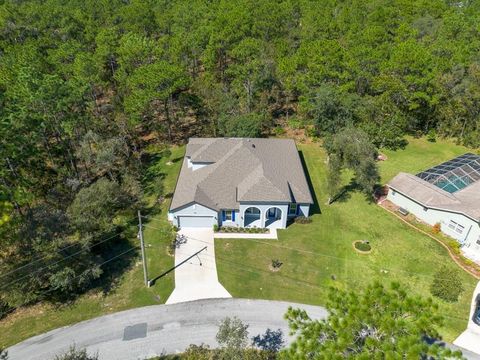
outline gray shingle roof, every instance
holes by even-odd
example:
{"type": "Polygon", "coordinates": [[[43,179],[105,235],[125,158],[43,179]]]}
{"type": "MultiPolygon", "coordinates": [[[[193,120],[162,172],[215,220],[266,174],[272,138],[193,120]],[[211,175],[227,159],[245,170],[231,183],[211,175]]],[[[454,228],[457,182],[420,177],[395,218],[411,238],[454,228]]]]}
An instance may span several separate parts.
{"type": "Polygon", "coordinates": [[[400,173],[391,180],[388,186],[427,207],[441,209],[461,213],[477,221],[480,221],[480,182],[474,183],[454,193],[450,193],[414,175],[405,173],[400,173]]]}
{"type": "Polygon", "coordinates": [[[293,140],[288,139],[228,138],[191,138],[187,145],[186,152],[170,208],[174,210],[194,202],[216,210],[238,208],[240,202],[258,201],[263,202],[284,202],[313,203],[312,198],[296,146],[293,140]],[[211,164],[193,171],[188,165],[188,157],[193,162],[207,163],[211,164]]]}

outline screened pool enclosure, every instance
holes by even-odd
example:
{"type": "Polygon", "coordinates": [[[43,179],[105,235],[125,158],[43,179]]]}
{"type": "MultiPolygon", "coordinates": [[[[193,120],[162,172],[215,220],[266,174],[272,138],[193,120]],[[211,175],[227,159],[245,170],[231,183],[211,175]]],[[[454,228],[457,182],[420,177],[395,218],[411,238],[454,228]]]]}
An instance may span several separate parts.
{"type": "Polygon", "coordinates": [[[480,156],[471,153],[467,153],[453,159],[431,168],[416,175],[418,177],[450,193],[454,193],[466,187],[471,184],[480,180],[480,156]]]}

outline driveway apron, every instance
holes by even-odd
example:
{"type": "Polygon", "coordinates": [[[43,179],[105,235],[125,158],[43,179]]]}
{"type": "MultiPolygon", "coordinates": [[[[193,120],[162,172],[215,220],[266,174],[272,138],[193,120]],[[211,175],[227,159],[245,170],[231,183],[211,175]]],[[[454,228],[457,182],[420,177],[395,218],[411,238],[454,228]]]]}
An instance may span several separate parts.
{"type": "Polygon", "coordinates": [[[230,298],[231,296],[225,288],[219,283],[217,274],[215,258],[213,229],[209,228],[182,228],[178,233],[178,243],[175,253],[175,288],[165,304],[171,304],[202,299],[213,298],[230,298]]]}

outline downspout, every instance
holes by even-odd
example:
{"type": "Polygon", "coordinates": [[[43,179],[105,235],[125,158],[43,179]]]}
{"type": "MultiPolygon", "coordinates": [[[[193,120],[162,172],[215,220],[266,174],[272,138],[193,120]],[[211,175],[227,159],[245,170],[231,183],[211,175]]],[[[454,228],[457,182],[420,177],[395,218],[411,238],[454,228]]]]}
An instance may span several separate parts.
{"type": "Polygon", "coordinates": [[[465,244],[466,241],[471,231],[472,227],[472,226],[471,224],[466,235],[464,239],[463,240],[462,245],[465,244]]]}

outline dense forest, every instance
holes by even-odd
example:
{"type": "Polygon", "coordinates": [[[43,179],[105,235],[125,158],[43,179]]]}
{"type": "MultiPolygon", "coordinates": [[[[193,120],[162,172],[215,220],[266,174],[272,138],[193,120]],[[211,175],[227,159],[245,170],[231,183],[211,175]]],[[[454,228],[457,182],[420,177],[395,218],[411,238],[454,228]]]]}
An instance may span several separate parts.
{"type": "Polygon", "coordinates": [[[135,208],[142,207],[145,168],[151,156],[193,136],[266,136],[284,133],[284,128],[304,128],[309,137],[325,137],[351,125],[363,130],[375,147],[401,147],[406,134],[451,137],[468,146],[480,147],[480,3],[475,1],[423,0],[245,0],[231,1],[209,0],[68,0],[24,1],[0,0],[0,209],[0,293],[12,307],[44,299],[62,299],[84,291],[103,274],[100,265],[111,257],[113,244],[104,240],[127,228],[135,208]]]}

